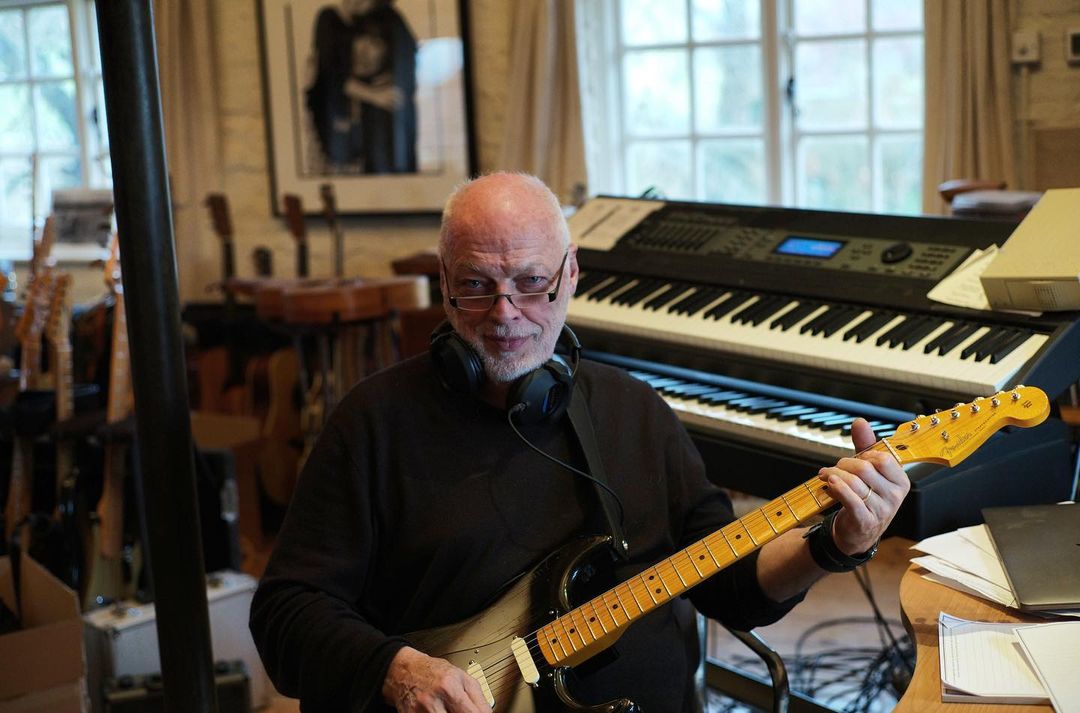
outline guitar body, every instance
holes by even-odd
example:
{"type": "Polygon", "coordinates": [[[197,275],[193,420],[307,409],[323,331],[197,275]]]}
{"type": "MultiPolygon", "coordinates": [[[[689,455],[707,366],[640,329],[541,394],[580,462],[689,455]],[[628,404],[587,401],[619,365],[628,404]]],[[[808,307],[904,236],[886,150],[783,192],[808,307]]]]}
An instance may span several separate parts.
{"type": "MultiPolygon", "coordinates": [[[[582,705],[574,700],[568,688],[567,669],[540,669],[540,680],[533,687],[526,683],[510,648],[515,637],[525,638],[542,626],[573,607],[571,599],[575,590],[590,577],[593,563],[611,556],[610,537],[592,537],[576,540],[555,551],[532,570],[516,580],[481,614],[453,625],[409,634],[404,637],[415,648],[429,655],[445,659],[481,680],[481,673],[474,664],[479,664],[491,695],[495,713],[525,713],[537,710],[571,710],[595,713],[629,713],[637,709],[631,701],[623,699],[595,706],[582,705]]],[[[544,660],[533,652],[538,664],[544,660]]]]}

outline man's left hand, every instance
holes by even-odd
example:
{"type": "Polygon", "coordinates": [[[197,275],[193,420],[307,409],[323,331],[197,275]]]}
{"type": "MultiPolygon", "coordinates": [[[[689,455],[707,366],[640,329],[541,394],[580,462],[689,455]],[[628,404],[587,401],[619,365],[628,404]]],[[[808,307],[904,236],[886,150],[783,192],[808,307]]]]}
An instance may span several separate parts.
{"type": "Polygon", "coordinates": [[[818,476],[829,484],[831,496],[843,505],[835,519],[832,533],[836,546],[845,554],[854,555],[867,551],[878,541],[894,517],[910,488],[910,482],[897,460],[889,452],[871,451],[862,452],[878,440],[866,421],[860,418],[852,423],[852,437],[857,455],[840,459],[836,466],[821,469],[818,476]]]}

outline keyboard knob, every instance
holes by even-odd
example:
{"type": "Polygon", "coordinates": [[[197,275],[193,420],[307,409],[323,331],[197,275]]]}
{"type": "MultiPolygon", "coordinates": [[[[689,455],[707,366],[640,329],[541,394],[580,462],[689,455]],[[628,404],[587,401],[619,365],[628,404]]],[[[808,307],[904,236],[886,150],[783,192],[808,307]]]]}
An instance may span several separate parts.
{"type": "Polygon", "coordinates": [[[907,242],[897,242],[886,247],[881,254],[881,261],[885,264],[891,264],[899,262],[903,260],[912,254],[912,247],[907,242]]]}

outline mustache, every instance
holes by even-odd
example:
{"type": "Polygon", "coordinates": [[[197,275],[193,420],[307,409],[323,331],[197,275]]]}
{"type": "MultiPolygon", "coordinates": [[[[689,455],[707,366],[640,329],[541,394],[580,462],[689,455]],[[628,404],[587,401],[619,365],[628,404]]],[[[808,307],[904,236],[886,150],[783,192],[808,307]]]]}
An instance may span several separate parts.
{"type": "Polygon", "coordinates": [[[492,325],[481,332],[481,336],[502,339],[534,338],[539,335],[539,332],[534,330],[528,331],[523,331],[515,328],[509,325],[492,325]]]}

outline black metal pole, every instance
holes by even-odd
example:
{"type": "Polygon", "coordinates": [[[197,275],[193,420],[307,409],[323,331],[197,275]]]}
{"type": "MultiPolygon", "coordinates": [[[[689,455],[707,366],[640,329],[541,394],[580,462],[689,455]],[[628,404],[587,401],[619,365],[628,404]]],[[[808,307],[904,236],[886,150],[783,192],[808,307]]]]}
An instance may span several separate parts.
{"type": "Polygon", "coordinates": [[[217,711],[204,568],[198,516],[190,418],[180,326],[178,285],[161,112],[151,0],[100,0],[96,3],[125,298],[141,470],[145,480],[144,508],[148,525],[165,708],[169,713],[213,713],[217,711]]]}

